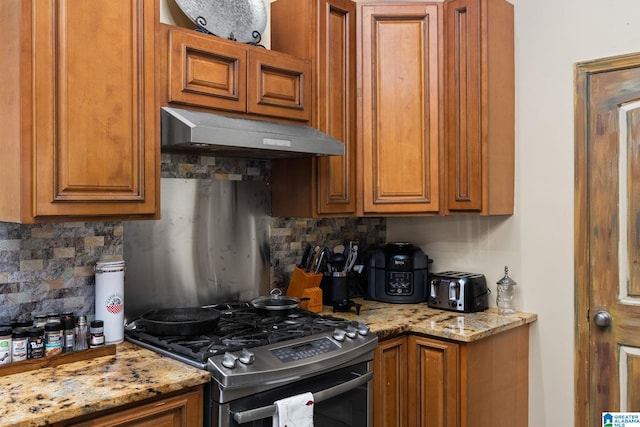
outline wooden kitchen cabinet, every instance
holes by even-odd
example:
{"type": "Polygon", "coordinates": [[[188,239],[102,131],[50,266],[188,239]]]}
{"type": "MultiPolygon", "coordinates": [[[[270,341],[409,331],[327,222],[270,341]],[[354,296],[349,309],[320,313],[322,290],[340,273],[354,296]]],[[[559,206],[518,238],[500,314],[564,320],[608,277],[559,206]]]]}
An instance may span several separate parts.
{"type": "Polygon", "coordinates": [[[3,77],[0,81],[0,126],[2,133],[0,137],[0,220],[26,223],[71,220],[90,220],[152,218],[158,210],[159,162],[159,127],[154,72],[155,28],[160,16],[155,0],[136,0],[115,6],[108,0],[81,2],[45,0],[40,1],[2,0],[0,7],[0,50],[3,77]]]}
{"type": "Polygon", "coordinates": [[[161,25],[161,37],[166,46],[167,52],[163,54],[162,63],[166,63],[162,79],[163,85],[167,87],[163,92],[167,97],[161,104],[179,104],[245,115],[267,116],[307,123],[311,118],[311,65],[308,60],[246,44],[228,40],[194,31],[166,25],[161,25]]]}
{"type": "Polygon", "coordinates": [[[190,427],[203,425],[203,386],[198,386],[173,396],[144,402],[119,410],[108,411],[54,424],[53,427],[103,427],[130,426],[167,427],[190,427]]]}
{"type": "Polygon", "coordinates": [[[358,168],[360,176],[358,191],[361,198],[360,207],[362,215],[434,214],[440,211],[440,107],[442,55],[442,7],[441,3],[360,3],[359,30],[358,87],[361,92],[358,135],[358,168]]]}
{"type": "Polygon", "coordinates": [[[456,427],[458,418],[458,372],[463,369],[459,364],[459,344],[413,335],[409,335],[408,340],[408,350],[407,364],[410,368],[407,385],[409,413],[409,425],[413,426],[434,427],[456,427]]]}
{"type": "Polygon", "coordinates": [[[448,0],[444,2],[445,53],[445,70],[446,88],[444,100],[447,184],[445,213],[472,212],[488,215],[513,214],[514,204],[514,63],[513,4],[503,0],[448,0]]]}
{"type": "Polygon", "coordinates": [[[373,413],[374,427],[407,427],[409,415],[408,396],[408,376],[409,372],[407,359],[408,351],[408,339],[406,335],[380,342],[374,353],[373,372],[373,413]]]}
{"type": "Polygon", "coordinates": [[[419,426],[426,427],[527,427],[528,420],[528,324],[475,341],[466,343],[412,334],[380,342],[374,355],[373,410],[375,427],[419,426]]]}
{"type": "Polygon", "coordinates": [[[272,210],[274,216],[316,217],[325,216],[356,216],[356,3],[350,0],[279,0],[271,4],[271,44],[273,49],[311,60],[313,67],[313,86],[312,90],[314,103],[312,125],[345,144],[345,155],[313,158],[277,160],[272,162],[272,210]]]}

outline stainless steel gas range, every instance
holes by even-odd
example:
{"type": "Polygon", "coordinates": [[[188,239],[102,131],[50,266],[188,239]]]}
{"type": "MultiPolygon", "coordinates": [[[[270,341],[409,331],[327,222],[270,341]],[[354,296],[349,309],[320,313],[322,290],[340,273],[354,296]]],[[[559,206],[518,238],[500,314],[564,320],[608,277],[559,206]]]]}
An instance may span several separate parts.
{"type": "Polygon", "coordinates": [[[372,376],[372,359],[378,338],[365,325],[331,316],[324,316],[297,308],[280,312],[264,312],[245,302],[207,306],[220,313],[219,321],[212,329],[194,336],[160,335],[149,332],[141,320],[132,321],[126,328],[127,340],[211,373],[212,378],[205,391],[205,425],[222,427],[243,425],[254,426],[271,426],[277,400],[307,392],[314,393],[314,425],[324,427],[343,426],[364,427],[372,424],[370,383],[372,376]]]}

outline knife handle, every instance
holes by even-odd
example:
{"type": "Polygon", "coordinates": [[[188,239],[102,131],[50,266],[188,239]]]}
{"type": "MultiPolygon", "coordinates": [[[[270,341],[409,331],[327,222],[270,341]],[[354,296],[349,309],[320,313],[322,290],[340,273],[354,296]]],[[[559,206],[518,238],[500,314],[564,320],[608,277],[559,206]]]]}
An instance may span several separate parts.
{"type": "Polygon", "coordinates": [[[303,269],[306,269],[309,256],[311,252],[311,245],[307,244],[304,250],[301,262],[298,266],[299,267],[303,269]]]}

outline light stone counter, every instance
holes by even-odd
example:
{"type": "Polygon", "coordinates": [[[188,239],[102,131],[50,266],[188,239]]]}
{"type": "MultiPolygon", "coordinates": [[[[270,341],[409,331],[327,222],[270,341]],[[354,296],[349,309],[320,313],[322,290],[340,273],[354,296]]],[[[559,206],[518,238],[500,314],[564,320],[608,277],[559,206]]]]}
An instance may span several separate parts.
{"type": "Polygon", "coordinates": [[[206,383],[210,380],[210,373],[204,371],[125,342],[117,346],[116,355],[105,356],[58,366],[54,368],[46,368],[0,377],[0,426],[41,426],[120,406],[206,383]]]}
{"type": "MultiPolygon", "coordinates": [[[[0,426],[39,426],[53,423],[143,400],[208,382],[211,374],[126,342],[117,346],[116,356],[106,356],[68,364],[0,377],[0,426]]],[[[322,314],[340,317],[365,323],[382,339],[409,332],[418,333],[463,342],[472,342],[500,332],[534,322],[538,317],[534,314],[518,312],[512,315],[499,315],[494,308],[483,312],[466,314],[432,309],[425,303],[415,304],[392,304],[356,299],[363,305],[358,316],[353,308],[347,313],[334,313],[331,307],[325,306],[322,314]]]]}
{"type": "Polygon", "coordinates": [[[476,313],[462,313],[433,309],[428,307],[426,302],[417,304],[394,304],[358,299],[354,302],[362,304],[359,316],[353,307],[349,312],[334,312],[330,306],[324,306],[323,314],[359,321],[369,326],[371,331],[375,333],[382,339],[409,332],[423,334],[463,342],[472,342],[500,332],[537,321],[537,314],[518,312],[508,315],[500,315],[494,307],[485,311],[476,313]]]}

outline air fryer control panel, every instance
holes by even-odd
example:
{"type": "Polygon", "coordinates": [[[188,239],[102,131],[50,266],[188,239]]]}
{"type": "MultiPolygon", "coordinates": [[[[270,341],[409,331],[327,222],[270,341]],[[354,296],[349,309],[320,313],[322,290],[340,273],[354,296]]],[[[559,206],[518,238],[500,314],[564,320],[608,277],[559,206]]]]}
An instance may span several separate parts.
{"type": "Polygon", "coordinates": [[[403,295],[410,295],[414,292],[413,273],[411,272],[388,272],[387,275],[386,291],[388,294],[403,295]]]}

